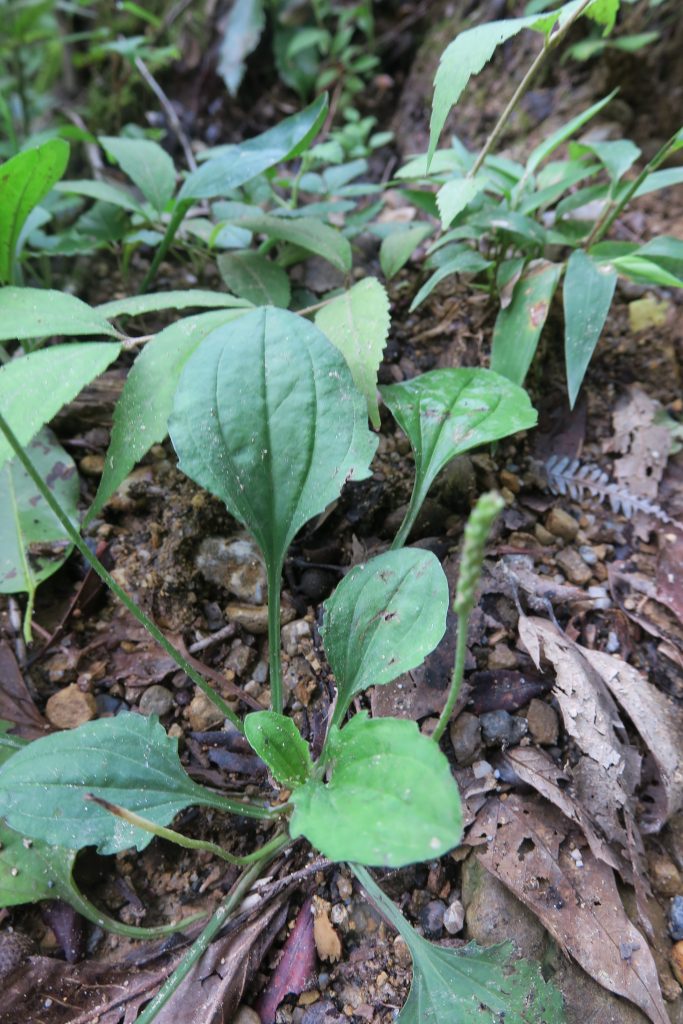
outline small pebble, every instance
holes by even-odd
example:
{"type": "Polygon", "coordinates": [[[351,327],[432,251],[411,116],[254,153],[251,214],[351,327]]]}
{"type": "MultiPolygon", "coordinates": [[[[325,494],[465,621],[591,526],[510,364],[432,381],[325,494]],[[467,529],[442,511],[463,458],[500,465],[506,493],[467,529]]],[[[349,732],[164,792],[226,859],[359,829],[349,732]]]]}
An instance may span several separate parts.
{"type": "Polygon", "coordinates": [[[475,762],[472,767],[474,778],[478,780],[482,779],[491,774],[493,770],[491,764],[484,760],[480,760],[475,762]]]}
{"type": "Polygon", "coordinates": [[[613,654],[618,652],[621,645],[618,635],[613,631],[609,631],[605,647],[606,653],[613,654]]]}
{"type": "Polygon", "coordinates": [[[138,709],[141,714],[146,715],[156,714],[161,717],[167,713],[173,708],[174,702],[173,694],[165,687],[160,685],[152,685],[146,689],[139,700],[138,709]]]}
{"type": "Polygon", "coordinates": [[[549,533],[566,541],[573,541],[577,534],[579,529],[579,524],[577,520],[563,509],[555,507],[548,514],[545,521],[545,526],[549,533]]]}
{"type": "Polygon", "coordinates": [[[488,669],[492,671],[500,669],[514,669],[517,665],[518,659],[516,654],[506,643],[497,643],[489,653],[488,662],[488,669]]]}
{"type": "Polygon", "coordinates": [[[238,1009],[236,1014],[233,1019],[233,1024],[261,1024],[261,1017],[252,1009],[242,1004],[238,1009]]]}
{"type": "Polygon", "coordinates": [[[669,914],[669,929],[671,937],[676,941],[683,940],[683,895],[677,895],[672,899],[669,914]]]}
{"type": "Polygon", "coordinates": [[[554,543],[555,539],[551,533],[540,523],[536,523],[534,527],[534,534],[541,545],[546,546],[552,545],[554,543]]]}
{"type": "Polygon", "coordinates": [[[45,712],[48,721],[58,729],[73,729],[95,718],[97,711],[97,704],[93,695],[82,691],[76,684],[72,683],[49,698],[46,705],[45,712]]]}
{"type": "Polygon", "coordinates": [[[533,740],[540,745],[553,745],[557,742],[559,730],[558,716],[554,709],[544,701],[535,698],[530,702],[527,714],[527,720],[529,732],[533,740]]]}
{"type": "Polygon", "coordinates": [[[79,469],[84,475],[96,477],[101,476],[104,470],[105,463],[105,459],[104,455],[98,454],[87,454],[79,462],[79,469]]]}
{"type": "Polygon", "coordinates": [[[581,545],[579,548],[579,553],[587,565],[592,566],[597,564],[598,560],[598,556],[592,547],[588,545],[581,545]]]}
{"type": "Polygon", "coordinates": [[[503,710],[497,710],[480,715],[480,720],[483,738],[486,745],[493,746],[509,746],[518,744],[522,737],[526,735],[528,728],[527,721],[523,718],[516,717],[503,710]]]}
{"type": "Polygon", "coordinates": [[[202,541],[195,559],[196,566],[206,579],[223,587],[231,593],[240,601],[255,605],[262,605],[267,596],[267,579],[262,557],[255,543],[249,538],[238,538],[228,541],[220,537],[207,537],[202,541]]]}
{"type": "Polygon", "coordinates": [[[445,904],[440,900],[431,900],[422,909],[419,920],[426,938],[439,938],[443,931],[446,908],[445,904]]]}
{"type": "Polygon", "coordinates": [[[447,908],[444,915],[443,924],[447,932],[451,935],[456,935],[462,930],[465,914],[464,908],[460,900],[454,900],[447,908]]]}
{"type": "Polygon", "coordinates": [[[652,850],[648,855],[648,865],[651,883],[654,890],[661,895],[667,897],[675,897],[683,893],[683,881],[677,867],[665,852],[652,850]]]}
{"type": "Polygon", "coordinates": [[[198,688],[194,697],[185,712],[193,731],[202,732],[222,724],[225,717],[212,701],[198,688]]]}
{"type": "Polygon", "coordinates": [[[298,651],[300,646],[301,640],[311,638],[311,625],[306,619],[298,619],[284,625],[281,630],[281,637],[282,643],[285,653],[291,656],[295,655],[298,651]]]}
{"type": "Polygon", "coordinates": [[[449,734],[456,761],[460,766],[467,766],[472,764],[481,749],[481,729],[479,719],[476,715],[463,711],[449,727],[449,734]]]}
{"type": "Polygon", "coordinates": [[[569,581],[578,586],[582,586],[588,583],[592,576],[592,572],[590,568],[584,561],[577,550],[570,547],[558,552],[556,558],[556,562],[562,570],[569,581]]]}
{"type": "Polygon", "coordinates": [[[674,946],[671,953],[671,964],[673,973],[679,984],[683,987],[683,941],[677,941],[674,946]]]}

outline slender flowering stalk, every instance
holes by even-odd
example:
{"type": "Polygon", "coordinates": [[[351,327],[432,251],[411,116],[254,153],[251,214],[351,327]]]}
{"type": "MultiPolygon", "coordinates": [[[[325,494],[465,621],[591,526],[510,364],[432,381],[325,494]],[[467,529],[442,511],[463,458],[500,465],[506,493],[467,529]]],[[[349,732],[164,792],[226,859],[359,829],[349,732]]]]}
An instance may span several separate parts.
{"type": "Polygon", "coordinates": [[[453,609],[457,616],[457,637],[454,667],[448,698],[431,737],[438,743],[447,726],[458,696],[463,679],[469,618],[476,601],[476,589],[481,573],[485,548],[493,523],[504,504],[502,497],[493,491],[481,496],[472,511],[465,527],[463,548],[453,609]]]}

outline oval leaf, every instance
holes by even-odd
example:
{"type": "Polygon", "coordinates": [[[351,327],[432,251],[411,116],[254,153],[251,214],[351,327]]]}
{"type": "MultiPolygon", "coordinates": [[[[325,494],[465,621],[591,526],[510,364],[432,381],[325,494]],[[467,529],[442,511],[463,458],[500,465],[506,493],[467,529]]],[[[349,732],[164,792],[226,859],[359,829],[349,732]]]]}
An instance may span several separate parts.
{"type": "Polygon", "coordinates": [[[247,715],[244,721],[245,735],[253,749],[268,766],[274,778],[282,784],[294,789],[306,782],[311,772],[312,764],[308,746],[291,718],[269,711],[263,711],[247,715]]]}
{"type": "Polygon", "coordinates": [[[340,724],[354,695],[373,685],[389,683],[401,674],[419,665],[437,645],[445,632],[449,597],[447,580],[438,560],[431,552],[412,548],[384,553],[349,572],[324,606],[324,618],[321,633],[328,660],[335,676],[338,694],[333,723],[340,724]]]}
{"type": "Polygon", "coordinates": [[[573,408],[587,368],[607,318],[616,286],[617,272],[610,264],[596,264],[583,250],[579,249],[572,253],[568,261],[563,290],[563,299],[565,323],[565,355],[569,401],[573,408]]]}
{"type": "Polygon", "coordinates": [[[259,253],[247,251],[232,253],[226,253],[219,256],[217,262],[220,273],[227,287],[244,299],[257,306],[272,305],[285,308],[289,305],[291,290],[288,276],[283,268],[259,253]]]}
{"type": "Polygon", "coordinates": [[[350,271],[352,263],[352,255],[350,243],[341,232],[311,217],[299,218],[288,218],[265,213],[240,218],[236,222],[238,226],[253,232],[266,235],[273,239],[287,241],[319,256],[342,272],[350,271]]]}
{"type": "Polygon", "coordinates": [[[328,741],[328,758],[333,769],[328,784],[311,779],[292,794],[291,801],[295,808],[290,827],[292,837],[303,835],[328,858],[337,861],[349,860],[368,865],[396,867],[441,856],[458,844],[462,835],[462,814],[458,789],[444,755],[433,741],[420,733],[416,723],[397,719],[369,719],[361,712],[342,730],[332,727],[328,741]]]}
{"type": "Polygon", "coordinates": [[[292,313],[272,307],[249,312],[233,323],[213,331],[184,366],[168,428],[183,472],[225,502],[229,511],[253,533],[271,570],[281,566],[286,549],[300,527],[337,498],[346,480],[365,478],[378,441],[368,430],[365,402],[356,389],[343,357],[314,325],[292,313]]]}
{"type": "Polygon", "coordinates": [[[112,157],[140,190],[145,198],[159,213],[163,212],[174,192],[176,179],[176,171],[170,155],[156,142],[144,139],[132,139],[101,136],[99,140],[108,155],[112,157]]]}
{"type": "Polygon", "coordinates": [[[74,296],[54,290],[33,288],[5,287],[0,290],[0,341],[11,340],[20,340],[57,335],[103,335],[116,336],[117,332],[104,316],[74,296]]]}
{"type": "Polygon", "coordinates": [[[356,386],[366,397],[369,415],[374,427],[379,430],[380,416],[377,401],[377,374],[390,327],[389,299],[383,286],[375,278],[366,278],[341,295],[333,299],[316,314],[315,323],[343,354],[349,366],[356,386]]]}
{"type": "Polygon", "coordinates": [[[434,230],[431,224],[422,223],[411,226],[404,230],[394,231],[382,240],[379,256],[382,272],[389,281],[408,261],[415,250],[434,230]]]}

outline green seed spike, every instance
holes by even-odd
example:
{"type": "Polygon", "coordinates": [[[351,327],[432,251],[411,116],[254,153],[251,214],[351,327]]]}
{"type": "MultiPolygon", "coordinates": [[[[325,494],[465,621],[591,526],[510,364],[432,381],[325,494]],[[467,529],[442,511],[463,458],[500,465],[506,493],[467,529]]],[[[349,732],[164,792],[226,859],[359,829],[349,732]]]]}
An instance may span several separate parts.
{"type": "Polygon", "coordinates": [[[485,547],[493,522],[504,506],[503,498],[497,492],[488,492],[480,497],[472,511],[465,527],[463,548],[453,609],[459,616],[468,616],[475,604],[476,588],[481,573],[485,547]]]}

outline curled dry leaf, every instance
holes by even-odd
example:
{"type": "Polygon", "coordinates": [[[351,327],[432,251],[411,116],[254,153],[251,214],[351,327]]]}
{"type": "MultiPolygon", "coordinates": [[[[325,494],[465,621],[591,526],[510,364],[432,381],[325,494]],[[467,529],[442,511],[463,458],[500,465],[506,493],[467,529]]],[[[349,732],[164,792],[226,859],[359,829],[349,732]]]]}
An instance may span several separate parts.
{"type": "Polygon", "coordinates": [[[654,1024],[669,1024],[659,986],[656,967],[646,941],[628,918],[622,906],[612,869],[594,857],[589,848],[583,848],[577,858],[577,839],[568,837],[573,825],[547,802],[512,795],[504,802],[498,799],[489,801],[470,830],[470,842],[482,841],[483,845],[477,855],[483,866],[498,878],[536,915],[563,950],[570,955],[601,985],[637,1005],[654,1024]]]}
{"type": "Polygon", "coordinates": [[[314,939],[314,925],[312,911],[313,898],[309,897],[304,902],[295,920],[294,925],[284,945],[282,955],[275,970],[257,1002],[256,1007],[263,1024],[274,1024],[277,1009],[284,998],[289,994],[297,995],[306,990],[313,980],[316,962],[316,951],[314,939]]]}

